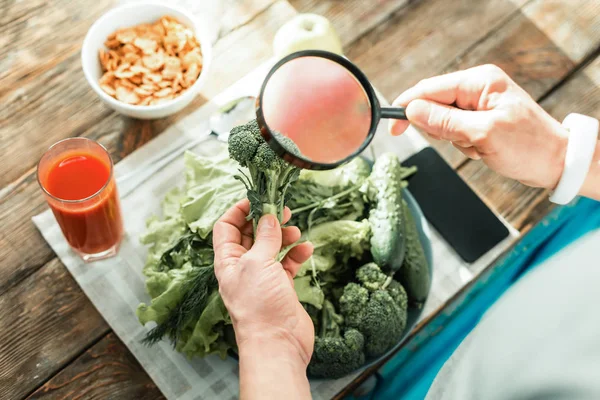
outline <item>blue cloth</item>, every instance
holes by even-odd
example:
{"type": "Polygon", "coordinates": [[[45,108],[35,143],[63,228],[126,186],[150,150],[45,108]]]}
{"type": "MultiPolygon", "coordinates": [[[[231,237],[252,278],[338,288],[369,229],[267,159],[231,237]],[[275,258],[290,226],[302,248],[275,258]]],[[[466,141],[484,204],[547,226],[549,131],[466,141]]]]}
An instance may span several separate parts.
{"type": "Polygon", "coordinates": [[[450,302],[449,306],[429,323],[427,327],[383,366],[377,375],[377,386],[368,396],[359,399],[423,399],[439,370],[462,341],[475,326],[483,314],[502,294],[515,281],[551,256],[590,231],[600,227],[600,202],[587,199],[580,199],[571,205],[557,208],[526,234],[512,250],[493,268],[487,271],[459,297],[450,302]]]}

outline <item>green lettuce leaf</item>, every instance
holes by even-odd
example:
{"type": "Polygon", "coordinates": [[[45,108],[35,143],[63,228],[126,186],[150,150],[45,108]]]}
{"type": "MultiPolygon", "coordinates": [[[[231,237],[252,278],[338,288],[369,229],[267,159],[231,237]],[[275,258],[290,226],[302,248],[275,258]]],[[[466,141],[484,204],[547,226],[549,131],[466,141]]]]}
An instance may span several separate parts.
{"type": "Polygon", "coordinates": [[[212,230],[215,223],[231,206],[246,196],[246,190],[243,184],[233,177],[239,173],[237,163],[228,157],[228,153],[224,150],[213,157],[199,156],[191,152],[185,152],[186,182],[186,199],[182,205],[181,216],[192,232],[197,232],[202,238],[206,238],[212,230]]]}
{"type": "Polygon", "coordinates": [[[140,238],[141,243],[149,246],[147,260],[144,269],[144,275],[157,268],[163,254],[173,246],[186,231],[186,224],[179,212],[182,200],[185,198],[185,194],[178,188],[175,188],[166,195],[162,203],[162,208],[163,220],[156,216],[151,216],[146,223],[146,231],[140,238]]]}
{"type": "Polygon", "coordinates": [[[153,321],[160,323],[164,321],[170,310],[174,308],[181,300],[183,295],[182,288],[184,284],[193,274],[193,268],[191,263],[187,263],[178,269],[174,269],[164,272],[147,269],[143,270],[147,277],[146,284],[148,292],[152,298],[150,306],[143,303],[139,305],[136,313],[139,319],[141,324],[145,325],[148,322],[153,321]]]}
{"type": "Polygon", "coordinates": [[[231,321],[230,317],[219,293],[216,290],[211,296],[207,305],[194,327],[193,331],[185,343],[181,342],[177,349],[185,354],[189,357],[196,356],[202,357],[209,354],[217,353],[225,358],[227,351],[230,347],[229,345],[223,346],[224,342],[217,340],[223,336],[223,324],[230,325],[231,321]]]}

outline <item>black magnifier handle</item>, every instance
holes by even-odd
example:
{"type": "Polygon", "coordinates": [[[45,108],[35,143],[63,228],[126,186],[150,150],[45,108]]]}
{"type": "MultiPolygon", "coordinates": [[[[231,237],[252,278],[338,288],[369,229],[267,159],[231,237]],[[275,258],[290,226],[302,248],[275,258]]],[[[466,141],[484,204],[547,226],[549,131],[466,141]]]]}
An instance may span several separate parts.
{"type": "Polygon", "coordinates": [[[406,108],[404,107],[382,107],[380,112],[380,116],[381,118],[390,119],[407,120],[406,112],[406,108]]]}

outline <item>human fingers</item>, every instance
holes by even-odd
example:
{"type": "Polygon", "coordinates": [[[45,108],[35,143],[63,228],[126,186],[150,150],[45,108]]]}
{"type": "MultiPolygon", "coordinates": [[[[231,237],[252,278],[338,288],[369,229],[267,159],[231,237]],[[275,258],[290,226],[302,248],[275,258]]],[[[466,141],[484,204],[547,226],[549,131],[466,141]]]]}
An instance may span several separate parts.
{"type": "Polygon", "coordinates": [[[245,199],[240,201],[233,206],[216,222],[215,227],[220,226],[218,230],[221,234],[215,234],[213,229],[213,244],[215,249],[224,243],[233,242],[241,245],[241,239],[242,237],[241,232],[245,227],[247,223],[246,216],[248,215],[250,208],[249,201],[245,199]]]}
{"type": "Polygon", "coordinates": [[[452,142],[452,145],[466,156],[471,159],[476,160],[480,160],[481,158],[480,154],[477,151],[474,147],[464,147],[456,143],[452,142]]]}
{"type": "Polygon", "coordinates": [[[452,141],[460,141],[472,143],[476,138],[485,128],[485,118],[489,116],[484,112],[468,111],[460,109],[454,107],[425,100],[418,99],[411,102],[408,106],[406,112],[407,116],[412,123],[426,132],[431,136],[437,139],[452,141]]]}
{"type": "Polygon", "coordinates": [[[404,133],[410,124],[408,120],[402,120],[390,119],[388,123],[388,129],[389,133],[393,136],[398,136],[404,133]]]}
{"type": "Polygon", "coordinates": [[[286,255],[282,261],[282,265],[284,269],[290,273],[293,278],[296,275],[302,264],[308,260],[312,256],[314,248],[311,242],[305,242],[296,246],[289,251],[286,255]]]}
{"type": "Polygon", "coordinates": [[[418,99],[423,99],[445,104],[453,104],[457,100],[459,88],[462,82],[467,78],[464,70],[424,79],[419,82],[414,86],[408,89],[397,98],[393,103],[402,106],[406,106],[412,101],[418,99]]]}
{"type": "Polygon", "coordinates": [[[246,225],[240,231],[242,235],[241,240],[241,244],[246,250],[250,250],[251,247],[254,242],[254,238],[253,225],[251,221],[247,221],[246,225]]]}
{"type": "MultiPolygon", "coordinates": [[[[407,107],[410,102],[417,99],[424,99],[434,101],[445,104],[451,104],[456,101],[458,88],[462,79],[464,79],[463,71],[459,71],[422,80],[414,86],[408,89],[395,99],[392,105],[396,107],[402,106],[407,107]]],[[[389,125],[389,131],[392,136],[397,136],[405,132],[411,122],[400,120],[390,120],[389,125]]]]}
{"type": "MultiPolygon", "coordinates": [[[[388,129],[389,133],[393,136],[398,136],[405,132],[409,125],[410,124],[408,120],[404,120],[390,119],[388,125],[388,129]]],[[[405,107],[408,103],[404,104],[400,102],[398,97],[392,104],[393,107],[398,107],[403,106],[405,107]]]]}
{"type": "Polygon", "coordinates": [[[489,92],[493,88],[497,89],[510,84],[511,80],[503,70],[492,64],[473,67],[468,69],[434,77],[423,80],[400,95],[396,100],[399,105],[407,106],[412,101],[418,99],[428,100],[439,103],[449,105],[453,104],[462,109],[471,110],[476,110],[481,109],[481,99],[485,92],[489,92]]]}
{"type": "Polygon", "coordinates": [[[215,253],[215,258],[217,261],[228,257],[231,250],[238,246],[242,245],[244,235],[242,231],[247,224],[246,217],[249,211],[249,203],[247,199],[237,203],[228,210],[215,224],[213,228],[213,246],[215,253]]]}
{"type": "Polygon", "coordinates": [[[290,219],[292,215],[291,210],[286,206],[284,209],[283,216],[282,225],[288,222],[290,219]]]}
{"type": "Polygon", "coordinates": [[[250,251],[254,256],[265,261],[268,260],[275,259],[282,246],[282,230],[278,220],[275,216],[270,214],[262,217],[259,221],[256,235],[254,243],[250,251]]]}
{"type": "Polygon", "coordinates": [[[282,247],[285,247],[290,245],[296,242],[300,239],[301,235],[300,229],[294,226],[288,226],[290,227],[286,227],[282,228],[282,247]]]}
{"type": "Polygon", "coordinates": [[[228,236],[239,235],[239,231],[234,233],[235,228],[230,225],[222,223],[216,223],[213,229],[213,242],[215,242],[215,238],[221,238],[221,244],[214,247],[215,254],[214,257],[214,267],[217,278],[219,280],[223,270],[232,265],[235,265],[240,258],[247,253],[247,249],[241,244],[237,243],[237,239],[229,240],[229,241],[223,239],[228,236]]]}

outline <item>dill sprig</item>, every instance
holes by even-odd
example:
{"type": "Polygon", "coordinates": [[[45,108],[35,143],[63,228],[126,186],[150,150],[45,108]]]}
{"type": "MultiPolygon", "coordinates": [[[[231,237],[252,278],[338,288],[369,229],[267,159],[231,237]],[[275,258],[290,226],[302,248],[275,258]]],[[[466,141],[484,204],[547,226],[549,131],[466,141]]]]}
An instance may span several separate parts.
{"type": "Polygon", "coordinates": [[[146,334],[141,343],[147,345],[153,345],[165,337],[169,338],[174,347],[178,343],[186,326],[192,321],[198,320],[206,307],[211,294],[219,288],[214,271],[213,259],[214,254],[210,245],[211,239],[202,239],[194,233],[190,232],[181,237],[174,245],[162,255],[158,269],[163,271],[177,268],[177,262],[192,262],[193,269],[189,279],[183,284],[181,301],[170,311],[164,320],[146,334]]]}

